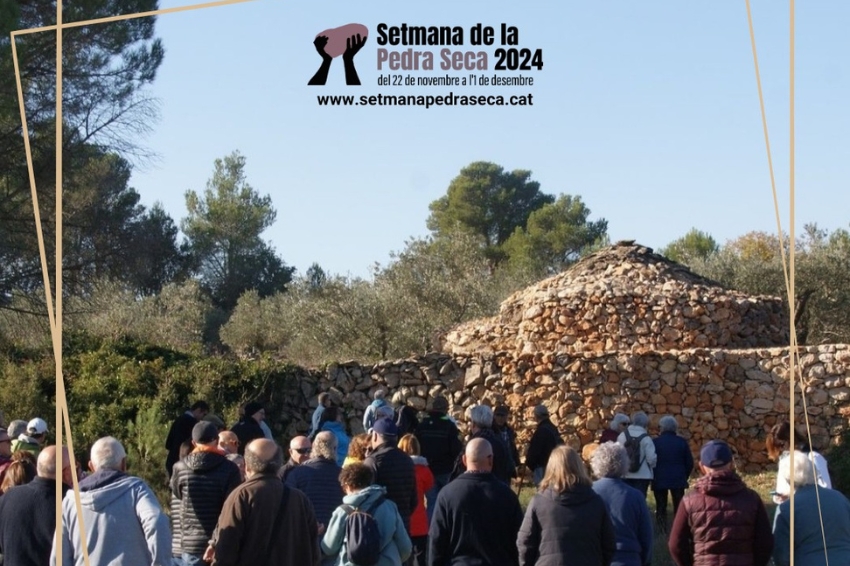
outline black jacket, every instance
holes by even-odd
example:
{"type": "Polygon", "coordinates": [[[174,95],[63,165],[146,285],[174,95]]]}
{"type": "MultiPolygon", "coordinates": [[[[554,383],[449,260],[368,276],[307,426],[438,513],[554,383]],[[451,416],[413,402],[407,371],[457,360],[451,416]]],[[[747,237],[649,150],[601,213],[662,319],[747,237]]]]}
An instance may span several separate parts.
{"type": "Polygon", "coordinates": [[[322,524],[328,526],[333,511],[341,504],[344,494],[338,479],[342,468],[335,461],[324,458],[312,458],[290,470],[284,481],[287,486],[297,489],[305,494],[313,506],[317,521],[322,524]]]}
{"type": "Polygon", "coordinates": [[[248,415],[234,425],[231,430],[237,437],[239,441],[238,453],[243,456],[246,446],[253,440],[265,437],[264,433],[258,422],[248,415]]]}
{"type": "Polygon", "coordinates": [[[179,461],[179,453],[181,444],[187,440],[191,439],[193,427],[198,421],[189,413],[187,412],[180,415],[172,424],[165,443],[165,447],[168,451],[166,462],[166,467],[169,477],[172,473],[172,470],[175,462],[179,461]]]}
{"type": "MultiPolygon", "coordinates": [[[[48,564],[54,539],[56,506],[56,480],[36,477],[31,483],[10,488],[0,499],[0,551],[4,558],[4,564],[12,566],[42,566],[48,564]]],[[[63,495],[69,489],[63,485],[63,495]]]]}
{"type": "MultiPolygon", "coordinates": [[[[516,468],[510,454],[508,447],[499,434],[489,427],[485,429],[480,429],[470,436],[470,440],[477,438],[482,438],[488,441],[492,447],[493,455],[493,466],[492,473],[498,479],[509,485],[511,480],[516,474],[516,468]]],[[[454,478],[467,471],[462,460],[462,454],[458,454],[452,476],[454,478]]]]}
{"type": "Polygon", "coordinates": [[[421,455],[428,461],[430,469],[435,476],[451,473],[456,460],[463,448],[456,425],[443,413],[437,412],[431,412],[416,428],[415,435],[420,444],[421,455]]]}
{"type": "Polygon", "coordinates": [[[203,554],[214,530],[226,498],[241,482],[241,475],[237,466],[223,455],[212,452],[192,452],[183,460],[176,463],[171,480],[171,488],[174,498],[180,502],[175,505],[179,511],[179,520],[174,524],[180,528],[179,536],[176,532],[173,537],[180,538],[179,547],[187,554],[203,554]]]}
{"type": "Polygon", "coordinates": [[[516,566],[518,562],[517,536],[523,517],[519,499],[510,487],[490,473],[479,473],[467,472],[452,481],[439,492],[429,530],[429,544],[430,564],[434,566],[486,565],[495,566],[516,566]]]}
{"type": "Polygon", "coordinates": [[[414,463],[410,456],[393,445],[385,443],[379,446],[367,456],[364,462],[366,466],[370,467],[375,475],[374,483],[385,487],[387,491],[386,497],[395,503],[403,520],[405,528],[409,532],[411,515],[418,502],[414,463]]]}
{"type": "Polygon", "coordinates": [[[546,468],[550,454],[555,447],[563,443],[563,441],[558,430],[548,418],[540,422],[529,443],[526,455],[526,466],[532,471],[541,467],[546,468]]]}
{"type": "Polygon", "coordinates": [[[549,490],[534,495],[528,506],[517,540],[519,552],[520,565],[559,566],[578,564],[585,566],[608,566],[612,561],[616,548],[616,539],[613,525],[603,499],[589,486],[576,486],[571,490],[560,494],[549,490]]]}

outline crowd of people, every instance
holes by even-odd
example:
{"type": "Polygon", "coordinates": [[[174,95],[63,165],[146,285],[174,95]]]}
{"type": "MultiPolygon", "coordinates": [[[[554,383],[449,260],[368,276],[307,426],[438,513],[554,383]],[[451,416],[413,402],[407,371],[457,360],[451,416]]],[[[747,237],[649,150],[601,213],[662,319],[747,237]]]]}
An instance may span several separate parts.
{"type": "Polygon", "coordinates": [[[57,446],[47,445],[48,426],[42,418],[14,422],[0,432],[0,554],[7,565],[59,565],[95,565],[443,566],[456,565],[528,566],[581,565],[649,566],[653,559],[654,539],[662,535],[677,566],[790,564],[850,564],[850,500],[832,488],[825,459],[802,442],[790,447],[788,423],[779,423],[768,432],[767,448],[778,464],[775,516],[771,522],[761,497],[736,473],[733,449],[720,439],[702,445],[696,462],[672,415],[660,418],[656,437],[651,437],[646,413],[615,414],[586,464],[553,423],[544,404],[532,409],[536,427],[521,459],[508,407],[479,404],[467,409],[469,435],[463,440],[445,397],[436,396],[423,417],[410,406],[393,407],[379,390],[363,417],[364,433],[348,436],[341,412],[328,395],[320,395],[308,433],[291,439],[285,451],[270,436],[262,403],[246,403],[239,421],[228,430],[201,400],[175,420],[165,441],[170,492],[169,513],[164,511],[149,484],[129,472],[125,448],[117,438],[102,437],[92,445],[87,475],[78,469],[80,506],[73,495],[70,457],[63,447],[63,470],[57,470],[57,446]],[[512,479],[529,477],[536,489],[524,510],[512,479]],[[55,544],[57,484],[63,492],[60,546],[55,544]],[[794,485],[794,547],[790,547],[790,485],[794,485]],[[657,501],[654,523],[646,500],[650,487],[657,501]],[[672,525],[667,522],[668,498],[672,498],[672,525]]]}

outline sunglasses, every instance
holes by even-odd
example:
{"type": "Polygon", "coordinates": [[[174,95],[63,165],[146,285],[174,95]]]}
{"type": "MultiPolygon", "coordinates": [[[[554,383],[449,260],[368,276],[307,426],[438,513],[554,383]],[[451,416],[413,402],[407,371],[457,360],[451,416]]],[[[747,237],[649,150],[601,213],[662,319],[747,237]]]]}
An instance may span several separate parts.
{"type": "Polygon", "coordinates": [[[311,448],[293,448],[295,449],[290,449],[302,455],[305,455],[311,452],[311,448]]]}

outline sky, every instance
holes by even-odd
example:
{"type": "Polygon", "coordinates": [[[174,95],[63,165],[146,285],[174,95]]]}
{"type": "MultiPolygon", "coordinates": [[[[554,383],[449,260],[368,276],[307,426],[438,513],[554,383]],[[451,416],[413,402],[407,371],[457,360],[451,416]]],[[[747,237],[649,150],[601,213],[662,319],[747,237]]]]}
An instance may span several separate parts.
{"type": "MultiPolygon", "coordinates": [[[[321,3],[256,0],[248,3],[159,16],[156,27],[167,53],[150,93],[160,101],[161,116],[142,143],[158,155],[156,161],[135,169],[131,182],[147,206],[159,201],[177,222],[186,215],[184,192],[203,190],[216,160],[238,149],[246,158],[247,181],[261,194],[270,194],[277,212],[276,223],[263,234],[288,265],[302,273],[315,261],[330,273],[366,277],[375,261],[385,265],[409,238],[427,236],[428,204],[445,194],[451,180],[473,161],[492,161],[508,170],[529,169],[544,193],[579,195],[591,211],[590,219],[607,218],[611,241],[627,239],[658,249],[696,227],[722,243],[752,230],[777,231],[745,1],[687,2],[676,0],[582,2],[439,1],[408,3],[373,0],[367,4],[330,0],[321,3]],[[380,75],[467,77],[472,71],[440,70],[440,50],[486,52],[487,70],[472,73],[493,77],[499,47],[540,50],[543,69],[498,71],[499,75],[532,77],[533,86],[379,86],[380,75]],[[465,95],[533,95],[533,106],[465,107],[319,106],[318,95],[444,95],[449,92],[465,95]],[[307,86],[322,61],[311,43],[318,32],[354,22],[368,27],[369,38],[354,60],[362,85],[346,86],[341,57],[333,60],[326,86],[307,86]],[[390,26],[462,26],[464,46],[377,45],[380,23],[390,26]],[[434,53],[434,71],[377,70],[379,49],[434,53]],[[469,29],[478,24],[496,28],[495,45],[471,46],[469,29]],[[499,30],[502,22],[517,29],[517,45],[500,46],[499,30]]],[[[849,3],[841,0],[796,3],[795,60],[796,232],[810,221],[830,230],[850,227],[850,126],[849,3]]],[[[788,2],[751,1],[783,230],[789,228],[790,67],[788,2]]],[[[192,0],[160,0],[160,8],[188,5],[192,0]]]]}

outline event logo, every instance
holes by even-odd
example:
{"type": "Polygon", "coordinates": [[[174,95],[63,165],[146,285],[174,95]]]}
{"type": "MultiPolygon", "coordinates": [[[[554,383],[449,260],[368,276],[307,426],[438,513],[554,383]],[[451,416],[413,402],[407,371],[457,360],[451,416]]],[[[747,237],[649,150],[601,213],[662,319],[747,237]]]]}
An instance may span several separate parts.
{"type": "Polygon", "coordinates": [[[352,23],[339,27],[325,30],[317,34],[313,42],[315,48],[322,59],[320,67],[308,83],[308,85],[325,85],[331,65],[334,59],[341,55],[345,72],[346,85],[360,85],[361,83],[354,64],[354,58],[366,42],[368,35],[368,28],[361,24],[352,23]]]}

